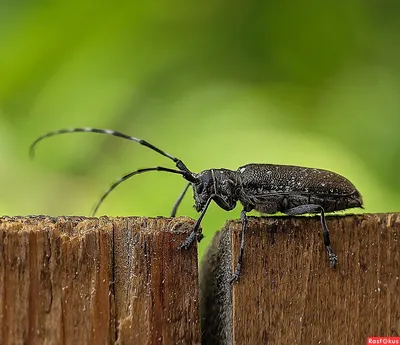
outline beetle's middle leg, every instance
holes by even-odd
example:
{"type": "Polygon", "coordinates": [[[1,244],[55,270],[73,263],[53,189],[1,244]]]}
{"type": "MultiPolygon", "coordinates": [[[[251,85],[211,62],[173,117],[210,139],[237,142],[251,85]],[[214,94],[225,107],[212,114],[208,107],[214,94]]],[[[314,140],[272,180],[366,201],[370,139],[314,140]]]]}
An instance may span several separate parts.
{"type": "Polygon", "coordinates": [[[292,208],[283,212],[286,214],[291,215],[298,215],[308,213],[320,213],[321,223],[322,224],[324,244],[328,255],[329,262],[331,267],[335,268],[338,262],[337,257],[330,245],[330,237],[325,218],[324,209],[320,205],[314,204],[309,204],[307,205],[303,205],[292,208]]]}
{"type": "Polygon", "coordinates": [[[241,212],[241,217],[242,229],[241,236],[240,251],[237,264],[233,275],[230,281],[230,285],[239,279],[243,258],[244,253],[245,235],[245,231],[247,227],[247,218],[246,213],[249,212],[245,209],[244,208],[241,212]]]}

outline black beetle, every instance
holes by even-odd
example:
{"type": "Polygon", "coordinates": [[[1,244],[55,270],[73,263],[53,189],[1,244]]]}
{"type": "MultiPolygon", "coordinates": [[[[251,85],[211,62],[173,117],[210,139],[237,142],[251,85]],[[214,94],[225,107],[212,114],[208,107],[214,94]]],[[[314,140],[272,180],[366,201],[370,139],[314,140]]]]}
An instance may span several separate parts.
{"type": "Polygon", "coordinates": [[[246,213],[252,210],[267,214],[273,214],[279,212],[289,215],[298,215],[308,213],[320,213],[324,243],[331,267],[337,267],[337,257],[330,245],[329,233],[325,219],[325,213],[363,206],[362,197],[353,184],[343,176],[327,170],[289,165],[261,164],[247,164],[234,171],[222,168],[216,169],[208,169],[198,173],[191,172],[181,160],[159,149],[146,141],[111,130],[88,128],[73,128],[50,132],[36,139],[31,146],[30,152],[32,156],[37,143],[45,138],[60,134],[79,132],[87,132],[112,135],[137,142],[174,161],[178,170],[158,166],[134,171],[118,179],[101,198],[95,207],[94,214],[108,194],[121,183],[135,175],[151,171],[163,171],[182,175],[185,180],[189,181],[174,205],[171,216],[175,216],[179,205],[189,187],[193,187],[195,206],[200,215],[191,233],[178,248],[187,250],[193,243],[196,238],[199,242],[203,237],[200,225],[209,205],[213,201],[224,210],[229,211],[235,208],[238,200],[243,206],[241,213],[242,228],[240,252],[236,268],[231,280],[231,284],[239,278],[243,257],[247,219],[246,213]]]}

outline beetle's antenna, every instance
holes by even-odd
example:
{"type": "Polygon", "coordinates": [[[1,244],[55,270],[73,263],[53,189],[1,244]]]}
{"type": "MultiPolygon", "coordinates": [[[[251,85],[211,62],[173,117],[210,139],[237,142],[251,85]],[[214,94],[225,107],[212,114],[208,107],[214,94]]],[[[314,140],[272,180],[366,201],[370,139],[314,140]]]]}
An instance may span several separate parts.
{"type": "Polygon", "coordinates": [[[37,144],[44,139],[57,135],[69,133],[85,132],[92,133],[105,134],[110,135],[137,142],[138,143],[149,148],[154,151],[174,161],[178,169],[190,173],[192,176],[192,183],[195,179],[190,171],[181,160],[165,152],[144,140],[124,134],[120,132],[115,131],[106,129],[99,129],[87,127],[79,128],[63,129],[55,131],[49,132],[39,137],[31,144],[30,149],[30,155],[33,159],[35,150],[37,144]]]}
{"type": "Polygon", "coordinates": [[[146,168],[137,170],[129,173],[123,176],[113,183],[109,188],[102,196],[95,206],[95,207],[92,213],[92,216],[94,216],[103,202],[106,197],[119,185],[123,182],[136,175],[147,172],[152,171],[162,171],[176,174],[180,174],[186,179],[188,179],[188,177],[192,178],[192,175],[190,173],[183,171],[157,166],[157,167],[146,168]]]}

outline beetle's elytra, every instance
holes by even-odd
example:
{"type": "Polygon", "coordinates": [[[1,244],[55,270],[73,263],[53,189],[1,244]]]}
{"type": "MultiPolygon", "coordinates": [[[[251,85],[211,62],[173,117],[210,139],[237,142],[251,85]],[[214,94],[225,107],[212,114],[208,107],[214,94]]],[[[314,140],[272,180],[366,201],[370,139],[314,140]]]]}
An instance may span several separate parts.
{"type": "Polygon", "coordinates": [[[159,149],[146,141],[111,130],[88,128],[73,128],[50,132],[36,139],[31,146],[31,155],[33,155],[36,144],[44,139],[55,135],[78,132],[87,132],[112,135],[136,142],[174,161],[178,169],[172,169],[160,166],[136,170],[125,175],[116,181],[99,200],[95,208],[94,213],[111,191],[121,183],[135,175],[151,171],[163,171],[181,175],[188,183],[174,205],[171,216],[175,216],[178,208],[188,188],[192,186],[194,195],[195,207],[200,215],[191,233],[178,248],[187,250],[193,243],[196,238],[199,242],[202,237],[200,224],[212,200],[221,208],[228,211],[234,209],[238,200],[244,206],[241,212],[242,230],[240,252],[237,265],[232,277],[231,284],[239,278],[244,253],[245,233],[247,225],[247,212],[254,210],[267,214],[272,214],[279,212],[290,215],[298,215],[308,213],[320,213],[324,243],[331,267],[337,267],[337,257],[330,245],[329,233],[325,219],[325,212],[332,212],[351,208],[362,207],[362,197],[353,184],[343,176],[327,170],[287,165],[263,164],[250,164],[242,166],[235,171],[224,169],[208,169],[198,173],[191,172],[181,160],[159,149]]]}

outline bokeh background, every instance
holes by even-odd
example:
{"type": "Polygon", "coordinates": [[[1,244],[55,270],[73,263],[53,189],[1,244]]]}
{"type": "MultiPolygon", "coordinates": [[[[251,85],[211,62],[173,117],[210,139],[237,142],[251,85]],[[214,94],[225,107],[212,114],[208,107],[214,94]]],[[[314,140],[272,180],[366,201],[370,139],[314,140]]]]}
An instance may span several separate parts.
{"type": "MultiPolygon", "coordinates": [[[[54,129],[85,126],[116,129],[146,140],[180,158],[195,172],[214,167],[236,168],[247,163],[257,162],[301,165],[329,169],[348,177],[363,194],[366,212],[400,211],[400,62],[400,8],[396,2],[351,0],[347,1],[230,1],[218,0],[198,2],[176,1],[91,2],[71,0],[54,2],[1,0],[0,5],[0,209],[2,214],[15,215],[39,214],[60,215],[88,215],[96,201],[114,180],[132,170],[159,165],[174,167],[172,162],[135,143],[112,137],[89,134],[70,134],[52,138],[39,144],[35,161],[29,160],[28,147],[37,136],[54,129]]],[[[111,216],[141,215],[146,216],[167,215],[185,183],[179,176],[153,172],[133,178],[117,188],[104,203],[99,213],[111,216]]],[[[239,218],[240,206],[228,214],[212,204],[203,222],[206,238],[199,247],[202,252],[215,231],[228,219],[239,218]]],[[[191,191],[182,204],[179,214],[196,217],[191,191]]]]}

